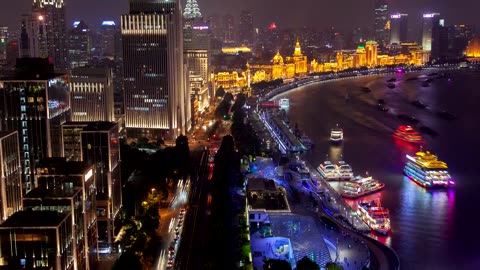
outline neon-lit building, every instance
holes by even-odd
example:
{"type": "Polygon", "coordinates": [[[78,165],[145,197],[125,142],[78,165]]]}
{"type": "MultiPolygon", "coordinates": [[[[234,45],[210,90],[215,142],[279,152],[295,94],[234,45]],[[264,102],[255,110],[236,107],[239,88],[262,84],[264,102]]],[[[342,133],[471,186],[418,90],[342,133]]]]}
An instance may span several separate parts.
{"type": "Polygon", "coordinates": [[[408,14],[402,14],[398,13],[396,14],[392,14],[390,17],[390,44],[400,44],[407,41],[408,25],[408,14]]]}
{"type": "Polygon", "coordinates": [[[423,50],[427,51],[431,51],[432,49],[432,43],[434,38],[435,32],[440,25],[440,13],[425,13],[427,14],[423,14],[423,18],[422,39],[422,44],[423,50]]]}
{"type": "Polygon", "coordinates": [[[22,203],[21,166],[20,153],[18,135],[18,131],[0,131],[0,174],[1,178],[0,187],[0,224],[16,212],[22,209],[22,203]]]}
{"type": "Polygon", "coordinates": [[[114,121],[114,106],[113,79],[112,70],[107,68],[93,68],[84,67],[73,69],[69,77],[69,84],[71,92],[71,99],[72,121],[114,121]]]}
{"type": "Polygon", "coordinates": [[[68,68],[67,33],[65,11],[65,4],[64,0],[33,0],[33,4],[32,11],[33,13],[37,12],[41,14],[45,20],[47,44],[48,48],[48,56],[52,58],[55,69],[60,69],[62,70],[68,68]]]}
{"type": "Polygon", "coordinates": [[[377,61],[378,47],[378,43],[374,41],[367,41],[365,45],[366,57],[366,65],[370,67],[374,67],[377,66],[377,61]]]}
{"type": "Polygon", "coordinates": [[[20,145],[22,168],[22,182],[27,193],[34,187],[33,182],[36,163],[42,158],[62,155],[62,146],[61,125],[70,120],[71,115],[70,100],[70,93],[67,82],[67,76],[54,73],[52,65],[44,58],[22,58],[17,60],[17,71],[14,76],[0,80],[0,103],[5,105],[0,112],[0,130],[17,130],[20,138],[20,145]]]}
{"type": "Polygon", "coordinates": [[[160,135],[170,138],[174,138],[178,135],[185,133],[187,127],[191,127],[188,111],[190,107],[190,96],[186,82],[186,72],[184,67],[183,52],[182,18],[180,1],[164,1],[130,0],[130,13],[121,17],[121,23],[124,69],[124,88],[125,122],[127,133],[151,137],[160,135]]]}

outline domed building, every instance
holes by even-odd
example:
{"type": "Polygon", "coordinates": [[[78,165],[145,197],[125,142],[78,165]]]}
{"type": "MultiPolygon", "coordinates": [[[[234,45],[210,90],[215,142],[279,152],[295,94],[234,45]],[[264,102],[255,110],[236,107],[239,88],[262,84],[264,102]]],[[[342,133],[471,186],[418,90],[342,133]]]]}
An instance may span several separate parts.
{"type": "Polygon", "coordinates": [[[468,44],[466,50],[466,56],[468,60],[479,61],[480,61],[480,38],[477,36],[476,35],[468,44]]]}

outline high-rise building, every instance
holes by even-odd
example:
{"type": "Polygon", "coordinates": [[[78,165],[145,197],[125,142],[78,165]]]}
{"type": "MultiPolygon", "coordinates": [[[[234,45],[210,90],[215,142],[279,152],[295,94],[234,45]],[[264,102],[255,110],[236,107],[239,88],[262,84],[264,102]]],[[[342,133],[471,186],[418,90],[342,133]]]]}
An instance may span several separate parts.
{"type": "Polygon", "coordinates": [[[122,190],[120,164],[120,155],[119,128],[117,123],[109,122],[91,122],[81,130],[81,149],[82,161],[87,164],[95,166],[96,194],[96,203],[99,247],[111,247],[120,228],[116,223],[119,212],[122,206],[122,190]]]}
{"type": "Polygon", "coordinates": [[[423,14],[423,18],[422,39],[422,46],[424,51],[431,51],[432,49],[432,41],[434,37],[435,33],[438,29],[440,25],[440,14],[438,13],[425,13],[427,14],[423,14]]]}
{"type": "MultiPolygon", "coordinates": [[[[222,26],[223,24],[223,33],[224,35],[222,41],[227,44],[231,44],[235,43],[235,33],[234,18],[231,14],[227,14],[223,16],[222,26]]],[[[253,26],[252,24],[252,28],[253,30],[253,26]]]]}
{"type": "Polygon", "coordinates": [[[402,14],[398,13],[396,14],[392,14],[390,17],[390,44],[400,44],[404,42],[407,42],[408,24],[408,14],[402,14]]]}
{"type": "Polygon", "coordinates": [[[9,32],[8,27],[4,26],[0,26],[0,69],[1,69],[6,65],[7,61],[7,47],[9,40],[9,32]]]}
{"type": "Polygon", "coordinates": [[[46,28],[46,33],[48,49],[48,54],[52,59],[55,69],[64,69],[68,68],[68,63],[67,38],[67,34],[65,16],[65,0],[33,0],[33,4],[32,11],[40,13],[44,17],[46,28]]]}
{"type": "Polygon", "coordinates": [[[39,57],[44,58],[48,57],[48,45],[46,27],[46,21],[44,16],[40,13],[36,12],[31,14],[23,15],[21,21],[20,46],[20,58],[29,57],[39,57]]]}
{"type": "Polygon", "coordinates": [[[48,269],[63,270],[78,269],[78,265],[75,260],[74,249],[78,240],[72,230],[72,223],[71,212],[67,211],[63,212],[47,210],[41,211],[24,210],[15,213],[8,219],[0,225],[0,252],[2,257],[3,267],[10,269],[48,269]]]}
{"type": "Polygon", "coordinates": [[[471,25],[462,24],[460,25],[454,25],[448,26],[448,49],[451,53],[451,56],[455,57],[459,57],[463,55],[467,46],[468,42],[473,39],[475,31],[474,27],[471,25]]]}
{"type": "Polygon", "coordinates": [[[375,0],[374,13],[374,38],[380,46],[384,46],[388,44],[389,40],[388,36],[389,34],[389,29],[388,4],[389,0],[375,0]]]}
{"type": "Polygon", "coordinates": [[[100,44],[99,43],[100,56],[104,58],[108,58],[112,60],[115,59],[116,51],[116,44],[118,43],[117,39],[119,38],[119,34],[120,32],[116,25],[114,21],[103,21],[100,30],[99,34],[100,44]]]}
{"type": "Polygon", "coordinates": [[[0,131],[0,188],[0,224],[16,212],[22,209],[22,191],[21,180],[20,153],[18,135],[17,131],[0,131]]]}
{"type": "Polygon", "coordinates": [[[66,76],[53,73],[53,65],[49,64],[47,59],[37,58],[19,58],[17,62],[16,74],[11,77],[7,77],[0,80],[0,104],[4,104],[0,108],[0,130],[15,130],[19,133],[22,168],[22,181],[27,192],[33,188],[32,182],[34,178],[35,165],[37,161],[43,158],[61,155],[61,125],[70,119],[70,94],[66,80],[66,76]]]}
{"type": "Polygon", "coordinates": [[[69,58],[70,68],[82,67],[88,65],[91,58],[92,42],[92,34],[90,29],[84,21],[74,22],[73,28],[69,32],[68,52],[69,58]]]}
{"type": "Polygon", "coordinates": [[[366,65],[370,67],[374,67],[377,66],[378,45],[379,44],[375,41],[367,41],[365,45],[366,63],[366,65]]]}
{"type": "Polygon", "coordinates": [[[95,68],[84,67],[72,69],[69,79],[69,83],[71,94],[71,103],[72,121],[106,121],[110,122],[114,121],[114,100],[112,75],[112,70],[108,68],[95,68]]]}
{"type": "Polygon", "coordinates": [[[253,44],[254,40],[254,33],[253,18],[252,13],[253,12],[245,10],[241,12],[239,22],[239,43],[246,45],[250,45],[253,44]]]}
{"type": "Polygon", "coordinates": [[[36,177],[37,187],[27,194],[23,199],[24,209],[29,209],[35,211],[55,210],[59,212],[71,212],[72,226],[73,237],[77,240],[73,250],[74,262],[78,265],[78,269],[90,269],[90,263],[96,259],[97,245],[96,191],[95,170],[94,165],[88,165],[83,162],[67,162],[64,158],[57,157],[53,158],[47,158],[40,161],[36,169],[36,177]]]}
{"type": "Polygon", "coordinates": [[[223,42],[224,36],[224,32],[222,20],[222,17],[218,15],[212,15],[207,18],[207,23],[212,33],[214,39],[219,40],[223,42]]]}
{"type": "Polygon", "coordinates": [[[146,136],[161,135],[172,138],[185,132],[186,127],[191,125],[186,109],[190,107],[190,97],[186,89],[186,75],[184,67],[183,52],[182,16],[181,12],[180,1],[167,1],[130,0],[130,14],[122,15],[121,21],[124,70],[125,125],[129,133],[141,133],[146,136]]]}

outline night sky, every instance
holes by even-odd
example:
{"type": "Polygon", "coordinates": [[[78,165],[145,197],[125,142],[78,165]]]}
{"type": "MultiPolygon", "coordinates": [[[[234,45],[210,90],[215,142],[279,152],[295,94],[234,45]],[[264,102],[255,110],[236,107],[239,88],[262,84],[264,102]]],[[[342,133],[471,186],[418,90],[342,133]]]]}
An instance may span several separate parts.
{"type": "MultiPolygon", "coordinates": [[[[373,18],[373,0],[250,0],[197,0],[202,13],[207,15],[215,13],[223,14],[228,13],[237,15],[241,9],[247,9],[254,10],[255,25],[263,26],[274,20],[280,28],[308,25],[321,29],[333,26],[342,29],[351,29],[356,26],[371,26],[373,18]]],[[[480,9],[480,1],[475,0],[391,0],[391,12],[397,11],[410,14],[409,24],[413,27],[419,22],[422,12],[433,11],[441,13],[446,20],[446,24],[453,24],[468,23],[480,26],[480,17],[477,13],[480,9]]],[[[120,14],[128,12],[128,0],[65,0],[67,4],[67,18],[70,26],[73,20],[83,19],[90,25],[98,24],[104,19],[112,19],[118,21],[120,14]]],[[[29,11],[33,0],[0,0],[2,4],[0,11],[0,25],[6,25],[17,28],[20,14],[25,13],[29,11]]]]}

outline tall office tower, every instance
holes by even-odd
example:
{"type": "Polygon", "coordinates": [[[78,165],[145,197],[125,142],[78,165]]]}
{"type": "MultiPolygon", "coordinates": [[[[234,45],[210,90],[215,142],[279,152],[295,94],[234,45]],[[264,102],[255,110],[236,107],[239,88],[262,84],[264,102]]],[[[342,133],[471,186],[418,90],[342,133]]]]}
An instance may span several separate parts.
{"type": "Polygon", "coordinates": [[[118,214],[122,206],[122,190],[120,164],[119,128],[117,123],[109,122],[91,122],[81,130],[81,147],[82,161],[95,166],[96,192],[97,192],[96,199],[97,218],[99,247],[111,247],[120,228],[115,226],[115,222],[118,217],[118,214]]]}
{"type": "Polygon", "coordinates": [[[212,33],[214,39],[215,39],[223,41],[224,37],[224,32],[222,20],[222,17],[218,15],[212,15],[207,18],[207,23],[212,33]]]}
{"type": "Polygon", "coordinates": [[[377,65],[378,45],[379,44],[375,41],[367,41],[365,45],[366,61],[367,66],[372,67],[378,66],[377,65]]]}
{"type": "Polygon", "coordinates": [[[106,58],[114,60],[116,54],[116,50],[115,46],[117,41],[116,40],[119,36],[119,30],[116,25],[114,21],[103,21],[99,33],[100,37],[99,38],[100,43],[99,45],[100,55],[102,58],[106,58]]]}
{"type": "Polygon", "coordinates": [[[242,44],[249,45],[253,44],[254,40],[254,36],[253,17],[251,11],[242,11],[240,15],[239,24],[239,42],[242,44]]]}
{"type": "Polygon", "coordinates": [[[45,17],[42,14],[37,12],[38,13],[34,13],[22,16],[21,23],[20,46],[20,58],[29,57],[35,57],[48,58],[48,46],[45,17]]]}
{"type": "Polygon", "coordinates": [[[72,269],[90,269],[90,263],[95,261],[97,253],[97,227],[96,206],[95,165],[88,165],[83,162],[66,161],[65,158],[58,157],[42,159],[36,169],[36,177],[37,187],[27,194],[23,199],[23,208],[29,210],[38,211],[55,210],[59,212],[71,212],[72,230],[76,244],[73,248],[73,254],[74,262],[78,267],[72,269]]]}
{"type": "Polygon", "coordinates": [[[71,103],[72,121],[106,121],[110,122],[114,121],[114,107],[113,80],[112,70],[109,68],[95,68],[84,67],[72,69],[69,79],[69,83],[71,94],[71,103]]]}
{"type": "Polygon", "coordinates": [[[389,37],[389,29],[388,4],[389,0],[375,0],[374,15],[374,37],[377,42],[380,46],[384,46],[388,44],[389,40],[388,35],[389,37]]]}
{"type": "Polygon", "coordinates": [[[9,41],[9,34],[8,27],[4,26],[0,26],[0,69],[1,69],[6,65],[7,61],[7,45],[9,41]]]}
{"type": "Polygon", "coordinates": [[[83,20],[79,22],[75,22],[73,27],[69,33],[68,52],[70,68],[82,67],[88,65],[91,58],[92,42],[92,33],[90,29],[83,20]]]}
{"type": "Polygon", "coordinates": [[[448,27],[448,49],[453,57],[459,57],[463,55],[467,46],[469,41],[473,39],[475,31],[474,27],[471,25],[462,24],[460,25],[452,25],[448,27]]]}
{"type": "Polygon", "coordinates": [[[0,188],[0,224],[14,213],[22,209],[22,190],[21,181],[20,152],[18,136],[18,131],[0,131],[0,188]]]}
{"type": "Polygon", "coordinates": [[[227,44],[234,44],[235,42],[235,35],[234,18],[231,14],[227,14],[223,16],[223,22],[222,20],[223,28],[223,33],[224,35],[222,41],[227,44]]]}
{"type": "Polygon", "coordinates": [[[191,126],[185,109],[190,107],[190,98],[186,90],[186,74],[184,70],[182,20],[180,1],[166,1],[130,0],[130,14],[121,16],[121,20],[124,72],[124,85],[125,125],[128,133],[150,137],[160,135],[170,138],[174,138],[178,135],[184,133],[187,126],[191,126]]]}
{"type": "Polygon", "coordinates": [[[68,68],[67,33],[65,15],[65,0],[33,0],[33,6],[32,8],[34,12],[38,12],[44,16],[46,28],[46,33],[48,49],[48,54],[52,59],[55,69],[63,70],[68,68]]]}
{"type": "Polygon", "coordinates": [[[20,138],[20,144],[22,167],[22,181],[27,192],[33,188],[32,184],[36,162],[44,157],[60,156],[62,148],[61,125],[70,119],[70,94],[66,80],[66,76],[53,73],[53,65],[49,64],[48,59],[36,58],[19,58],[17,62],[16,74],[12,77],[3,78],[0,82],[0,124],[0,130],[17,130],[20,138]]]}
{"type": "Polygon", "coordinates": [[[392,14],[390,17],[390,44],[400,44],[407,41],[408,25],[407,26],[408,20],[408,14],[403,14],[397,13],[399,14],[392,14]]]}
{"type": "Polygon", "coordinates": [[[435,31],[437,31],[440,25],[440,14],[438,13],[426,13],[428,14],[423,14],[423,18],[422,39],[422,46],[424,51],[431,51],[432,49],[432,41],[435,35],[435,31]]]}

